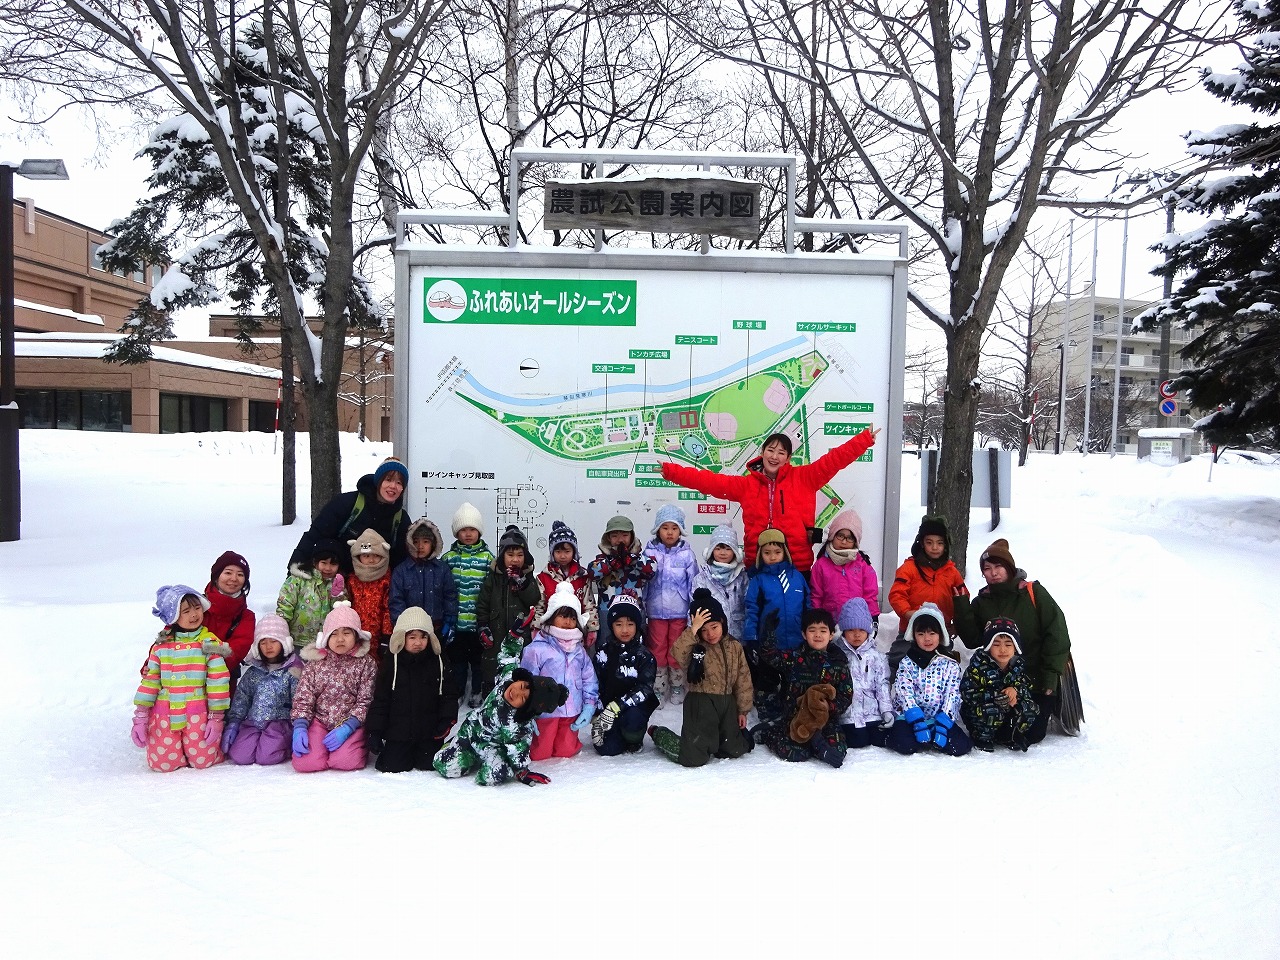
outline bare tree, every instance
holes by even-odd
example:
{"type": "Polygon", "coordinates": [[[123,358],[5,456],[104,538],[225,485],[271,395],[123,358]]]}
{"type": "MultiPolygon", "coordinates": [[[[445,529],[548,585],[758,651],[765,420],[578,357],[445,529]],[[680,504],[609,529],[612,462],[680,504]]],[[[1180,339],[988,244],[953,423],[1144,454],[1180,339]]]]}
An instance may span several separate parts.
{"type": "Polygon", "coordinates": [[[1152,91],[1177,89],[1194,80],[1193,62],[1235,27],[1223,14],[1228,4],[1170,0],[1148,3],[1094,2],[1078,3],[905,0],[740,0],[704,14],[680,6],[681,22],[703,41],[739,62],[812,84],[882,195],[925,237],[947,282],[941,302],[918,284],[908,292],[913,305],[945,331],[948,350],[946,409],[939,474],[939,508],[948,515],[959,561],[966,555],[982,341],[1007,272],[1039,205],[1061,188],[1079,184],[1079,178],[1115,168],[1119,158],[1093,149],[1125,108],[1152,91]],[[816,57],[809,37],[810,9],[816,4],[837,28],[836,43],[816,57]],[[870,143],[854,118],[868,110],[899,134],[897,139],[870,143]],[[904,186],[903,173],[920,154],[928,155],[932,177],[904,186]],[[799,71],[758,52],[785,48],[811,68],[799,71]]]}
{"type": "MultiPolygon", "coordinates": [[[[187,135],[205,139],[223,175],[233,204],[261,254],[262,269],[298,363],[299,388],[308,410],[313,512],[340,491],[337,401],[346,333],[355,302],[368,299],[354,268],[359,254],[352,214],[363,172],[379,130],[378,120],[401,93],[401,84],[418,61],[445,7],[445,0],[404,0],[395,4],[365,0],[265,0],[247,10],[228,3],[182,4],[169,0],[25,0],[22,27],[47,38],[61,37],[62,70],[97,70],[151,86],[186,113],[187,135]],[[282,136],[290,123],[302,122],[329,158],[328,223],[316,224],[313,253],[322,263],[319,271],[296,264],[285,235],[291,209],[287,165],[278,165],[249,134],[245,115],[273,113],[282,136]],[[241,98],[236,80],[238,38],[253,23],[268,41],[251,66],[264,96],[250,103],[241,98]],[[305,317],[309,286],[324,320],[319,337],[308,328],[305,317]],[[275,179],[260,176],[264,163],[278,172],[275,179]],[[296,65],[296,75],[280,68],[285,59],[296,65]],[[58,31],[79,20],[69,34],[58,31]]],[[[63,89],[74,98],[84,96],[78,83],[63,76],[63,89]]]]}

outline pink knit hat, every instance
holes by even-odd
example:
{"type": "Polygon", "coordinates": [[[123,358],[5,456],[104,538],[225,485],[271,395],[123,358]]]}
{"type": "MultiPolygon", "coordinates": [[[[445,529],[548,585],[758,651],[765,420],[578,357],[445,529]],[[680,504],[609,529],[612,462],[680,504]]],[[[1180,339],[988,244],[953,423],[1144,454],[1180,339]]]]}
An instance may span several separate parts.
{"type": "Polygon", "coordinates": [[[254,641],[247,656],[257,661],[262,661],[259,646],[260,641],[264,639],[272,639],[277,641],[282,645],[283,655],[286,660],[294,651],[294,646],[288,624],[283,618],[273,613],[268,613],[259,616],[256,620],[254,636],[254,641]]]}
{"type": "Polygon", "coordinates": [[[841,529],[849,529],[853,534],[857,545],[861,546],[863,530],[863,524],[860,516],[854,509],[850,508],[838,514],[828,525],[828,539],[841,529]]]}
{"type": "Polygon", "coordinates": [[[315,646],[318,650],[328,650],[327,639],[336,630],[347,626],[357,632],[359,640],[368,643],[371,639],[371,634],[363,629],[359,616],[354,610],[350,603],[346,601],[337,601],[326,617],[323,626],[322,631],[318,634],[315,646]]]}

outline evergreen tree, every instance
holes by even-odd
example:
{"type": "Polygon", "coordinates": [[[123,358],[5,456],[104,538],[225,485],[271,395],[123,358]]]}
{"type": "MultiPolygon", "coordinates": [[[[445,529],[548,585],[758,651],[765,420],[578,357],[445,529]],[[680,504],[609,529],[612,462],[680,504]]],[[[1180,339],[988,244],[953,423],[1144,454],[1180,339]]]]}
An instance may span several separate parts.
{"type": "MultiPolygon", "coordinates": [[[[1194,407],[1209,412],[1197,425],[1214,443],[1280,445],[1280,124],[1256,122],[1224,126],[1207,133],[1194,133],[1187,139],[1191,154],[1220,160],[1232,173],[1202,179],[1182,194],[1181,207],[1215,218],[1196,231],[1168,238],[1155,248],[1166,251],[1168,262],[1154,272],[1183,278],[1172,297],[1142,318],[1147,329],[1167,321],[1195,331],[1181,355],[1189,365],[1176,380],[1178,388],[1188,390],[1194,407]]],[[[1280,109],[1280,9],[1260,0],[1237,0],[1236,11],[1242,22],[1258,35],[1235,71],[1205,74],[1205,87],[1225,101],[1250,107],[1256,114],[1273,118],[1280,109]]]]}

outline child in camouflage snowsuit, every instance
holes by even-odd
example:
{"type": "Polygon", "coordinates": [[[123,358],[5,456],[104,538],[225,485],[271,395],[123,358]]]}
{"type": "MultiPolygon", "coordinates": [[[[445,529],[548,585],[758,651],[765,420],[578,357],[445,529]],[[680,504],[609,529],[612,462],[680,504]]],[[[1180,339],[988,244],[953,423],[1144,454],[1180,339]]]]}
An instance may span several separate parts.
{"type": "Polygon", "coordinates": [[[996,743],[1006,744],[1016,750],[1026,751],[1028,747],[1027,733],[1039,714],[1039,705],[1034,698],[1032,685],[1021,650],[1018,625],[1010,619],[998,618],[988,623],[984,631],[985,647],[974,654],[960,684],[961,714],[975,747],[986,752],[992,751],[996,743]]]}
{"type": "Polygon", "coordinates": [[[760,735],[778,757],[789,762],[807,761],[813,755],[836,769],[844,763],[847,747],[840,725],[841,715],[851,706],[854,691],[847,657],[831,643],[835,633],[835,621],[826,609],[810,609],[803,612],[801,624],[805,645],[789,652],[767,647],[762,656],[783,678],[784,715],[781,722],[766,725],[760,735]]]}
{"type": "Polygon", "coordinates": [[[461,723],[455,740],[437,753],[433,764],[436,771],[446,778],[458,778],[474,774],[478,785],[497,785],[514,779],[529,786],[550,783],[549,777],[528,769],[530,747],[536,730],[535,720],[540,714],[552,711],[566,701],[568,690],[546,677],[535,677],[519,665],[527,630],[533,619],[532,609],[526,620],[508,633],[499,647],[497,684],[480,707],[470,712],[461,723]]]}
{"type": "Polygon", "coordinates": [[[451,528],[456,541],[441,558],[452,574],[456,588],[457,618],[454,636],[448,650],[459,698],[466,692],[468,672],[471,678],[471,695],[467,705],[478,708],[483,698],[482,655],[477,618],[477,602],[483,582],[495,558],[483,540],[483,520],[478,509],[469,503],[463,503],[452,517],[451,528]]]}
{"type": "Polygon", "coordinates": [[[314,644],[335,601],[345,595],[345,582],[341,570],[343,549],[336,539],[322,539],[316,541],[307,564],[293,563],[278,595],[276,613],[288,622],[295,651],[300,654],[307,647],[314,644]]]}

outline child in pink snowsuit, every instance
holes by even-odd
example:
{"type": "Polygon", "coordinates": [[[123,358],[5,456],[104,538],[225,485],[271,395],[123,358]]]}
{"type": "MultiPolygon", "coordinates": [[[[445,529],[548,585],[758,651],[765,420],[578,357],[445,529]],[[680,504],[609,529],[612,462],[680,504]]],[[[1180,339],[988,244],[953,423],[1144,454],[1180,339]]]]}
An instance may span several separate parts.
{"type": "Polygon", "coordinates": [[[229,673],[224,657],[229,649],[202,625],[209,602],[193,588],[179,584],[159,587],[153,612],[165,625],[150,650],[134,700],[135,708],[131,737],[136,747],[145,748],[149,768],[165,773],[188,766],[201,770],[221,762],[220,740],[223,732],[223,716],[229,705],[229,673]]]}
{"type": "Polygon", "coordinates": [[[377,665],[369,655],[371,634],[361,629],[360,618],[349,603],[340,600],[330,611],[315,645],[304,649],[302,657],[306,663],[293,699],[291,714],[293,723],[292,746],[294,770],[305,773],[328,769],[345,770],[363,769],[367,760],[364,724],[373,695],[377,665]]]}
{"type": "Polygon", "coordinates": [[[232,763],[239,765],[273,765],[289,759],[291,736],[291,706],[302,668],[302,662],[294,651],[288,623],[277,614],[266,614],[256,621],[254,636],[245,661],[246,667],[236,687],[222,740],[222,749],[232,763]]]}

